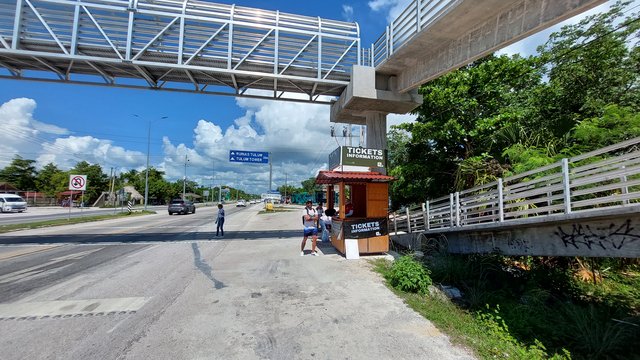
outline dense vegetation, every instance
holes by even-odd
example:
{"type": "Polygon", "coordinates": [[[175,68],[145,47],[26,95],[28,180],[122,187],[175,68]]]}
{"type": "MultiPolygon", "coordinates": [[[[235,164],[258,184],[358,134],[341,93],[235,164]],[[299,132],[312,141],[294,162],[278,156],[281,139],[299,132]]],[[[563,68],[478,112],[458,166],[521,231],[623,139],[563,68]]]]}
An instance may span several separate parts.
{"type": "Polygon", "coordinates": [[[458,190],[493,181],[508,174],[521,172],[557,161],[561,158],[598,148],[640,135],[640,93],[638,87],[640,64],[640,50],[636,44],[640,23],[636,14],[630,14],[629,3],[618,3],[607,12],[587,17],[578,24],[566,26],[538,48],[538,54],[527,58],[516,56],[489,56],[420,87],[425,102],[415,112],[416,122],[398,126],[391,132],[389,141],[391,173],[399,180],[392,184],[392,199],[395,207],[439,197],[458,190]]]}
{"type": "MultiPolygon", "coordinates": [[[[54,163],[49,163],[39,170],[36,169],[34,160],[24,159],[17,154],[9,165],[0,170],[0,182],[7,182],[22,191],[35,191],[40,192],[51,198],[56,198],[56,195],[69,189],[69,175],[74,174],[87,175],[87,190],[85,194],[85,201],[89,204],[94,203],[103,192],[115,191],[127,185],[132,186],[144,196],[146,171],[129,170],[111,177],[104,173],[100,165],[96,164],[90,164],[85,161],[78,162],[72,169],[65,171],[61,170],[54,163]]],[[[164,179],[164,172],[151,167],[149,171],[149,204],[162,204],[173,198],[181,198],[183,189],[183,180],[171,182],[164,179]]],[[[208,187],[199,185],[195,182],[187,180],[184,185],[186,193],[193,193],[203,196],[203,192],[210,189],[208,187]]],[[[226,187],[235,200],[236,197],[247,199],[252,195],[230,187],[226,187]]],[[[213,193],[214,199],[218,198],[217,187],[213,193]]]]}
{"type": "MultiPolygon", "coordinates": [[[[415,111],[416,121],[395,127],[389,136],[390,173],[398,179],[392,186],[393,207],[421,202],[555,162],[561,159],[640,136],[640,76],[640,49],[637,43],[640,21],[629,2],[618,2],[608,12],[590,16],[553,34],[533,57],[489,56],[422,86],[423,105],[415,111]]],[[[412,307],[426,316],[455,339],[471,347],[483,358],[543,359],[548,358],[601,359],[640,359],[640,262],[636,259],[608,259],[488,256],[484,255],[455,256],[435,251],[422,261],[431,282],[456,286],[464,295],[454,303],[429,296],[408,293],[412,289],[391,276],[399,270],[380,262],[378,268],[412,307]]],[[[420,272],[404,264],[416,283],[420,272]]]]}

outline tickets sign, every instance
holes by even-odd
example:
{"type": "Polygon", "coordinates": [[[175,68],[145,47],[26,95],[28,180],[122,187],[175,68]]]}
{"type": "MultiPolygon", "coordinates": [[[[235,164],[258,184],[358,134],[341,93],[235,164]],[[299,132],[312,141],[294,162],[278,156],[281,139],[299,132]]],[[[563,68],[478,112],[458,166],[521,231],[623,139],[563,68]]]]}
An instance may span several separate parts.
{"type": "Polygon", "coordinates": [[[343,146],[334,150],[329,157],[329,166],[330,170],[334,170],[341,165],[344,166],[358,166],[374,168],[384,168],[386,165],[386,159],[387,157],[386,150],[347,146],[343,146]]]}
{"type": "Polygon", "coordinates": [[[348,220],[343,223],[344,239],[352,239],[367,238],[381,236],[388,234],[387,218],[366,218],[368,219],[354,220],[348,220]]]}

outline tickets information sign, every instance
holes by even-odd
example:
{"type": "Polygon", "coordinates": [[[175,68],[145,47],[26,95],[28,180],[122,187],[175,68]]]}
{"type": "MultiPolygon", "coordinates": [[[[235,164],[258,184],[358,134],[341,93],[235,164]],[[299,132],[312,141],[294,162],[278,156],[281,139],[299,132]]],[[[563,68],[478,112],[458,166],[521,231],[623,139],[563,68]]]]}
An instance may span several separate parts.
{"type": "Polygon", "coordinates": [[[329,169],[333,170],[341,165],[360,166],[374,168],[382,168],[386,167],[387,155],[385,150],[381,149],[376,149],[348,146],[343,146],[334,150],[329,156],[329,169]]]}

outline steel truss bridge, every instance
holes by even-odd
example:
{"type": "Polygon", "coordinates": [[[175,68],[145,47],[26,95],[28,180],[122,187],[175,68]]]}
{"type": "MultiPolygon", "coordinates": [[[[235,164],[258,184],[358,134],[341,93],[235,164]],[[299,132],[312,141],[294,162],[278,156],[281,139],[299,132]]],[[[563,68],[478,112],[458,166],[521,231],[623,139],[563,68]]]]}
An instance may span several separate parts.
{"type": "Polygon", "coordinates": [[[414,0],[397,19],[388,26],[370,47],[361,47],[359,24],[203,1],[153,0],[0,0],[0,65],[5,71],[0,77],[139,88],[327,103],[340,94],[350,82],[352,65],[374,66],[381,64],[418,33],[433,23],[460,2],[455,0],[414,0]]]}
{"type": "Polygon", "coordinates": [[[0,5],[0,67],[8,71],[4,77],[128,87],[134,87],[242,96],[250,96],[280,99],[293,93],[304,94],[293,97],[302,101],[329,102],[324,96],[338,97],[349,81],[351,68],[354,64],[362,64],[362,53],[358,24],[202,1],[150,0],[1,0],[0,5]]]}
{"type": "Polygon", "coordinates": [[[454,69],[528,35],[599,4],[605,0],[474,0],[413,0],[370,46],[362,47],[358,24],[354,23],[195,0],[0,0],[0,77],[28,80],[39,80],[277,99],[308,102],[332,103],[350,83],[354,65],[373,67],[388,76],[397,76],[400,93],[407,92],[441,73],[454,69]]]}

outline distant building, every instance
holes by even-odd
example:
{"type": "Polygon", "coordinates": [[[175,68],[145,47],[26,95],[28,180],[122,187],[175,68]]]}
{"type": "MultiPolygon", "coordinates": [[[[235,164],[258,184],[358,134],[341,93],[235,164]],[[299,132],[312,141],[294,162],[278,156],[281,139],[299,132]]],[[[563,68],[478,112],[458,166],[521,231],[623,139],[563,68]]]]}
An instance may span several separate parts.
{"type": "Polygon", "coordinates": [[[267,192],[269,193],[265,193],[261,194],[261,198],[263,202],[267,200],[269,200],[274,203],[278,203],[281,202],[282,196],[279,192],[267,192]]]}
{"type": "Polygon", "coordinates": [[[0,182],[0,193],[17,194],[21,191],[11,184],[7,182],[0,182]]]}

